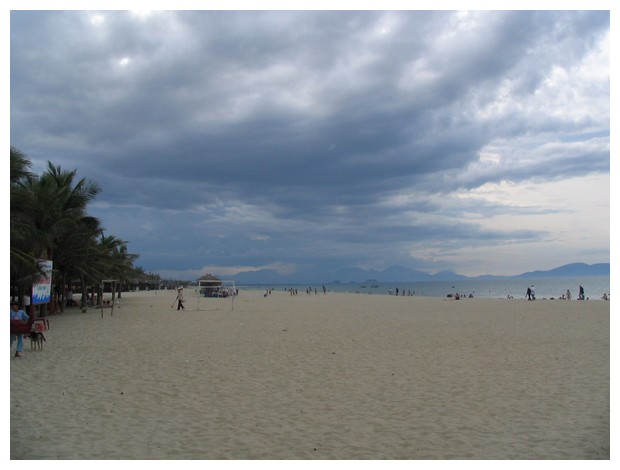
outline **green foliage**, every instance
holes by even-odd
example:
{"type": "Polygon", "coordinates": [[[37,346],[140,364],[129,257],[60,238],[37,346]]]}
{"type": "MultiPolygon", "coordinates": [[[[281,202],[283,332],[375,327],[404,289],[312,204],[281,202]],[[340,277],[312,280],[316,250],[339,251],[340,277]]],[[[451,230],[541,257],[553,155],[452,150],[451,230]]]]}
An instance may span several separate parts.
{"type": "Polygon", "coordinates": [[[54,266],[54,282],[63,290],[67,282],[75,278],[97,285],[102,279],[117,279],[122,281],[131,277],[135,270],[133,263],[139,256],[128,252],[127,243],[113,236],[106,236],[99,220],[87,214],[88,205],[101,190],[97,184],[89,180],[76,178],[76,170],[65,171],[49,162],[46,171],[39,175],[30,172],[31,162],[18,150],[11,146],[10,158],[11,182],[10,204],[11,260],[11,286],[26,289],[40,275],[37,260],[41,258],[52,259],[54,266]]]}

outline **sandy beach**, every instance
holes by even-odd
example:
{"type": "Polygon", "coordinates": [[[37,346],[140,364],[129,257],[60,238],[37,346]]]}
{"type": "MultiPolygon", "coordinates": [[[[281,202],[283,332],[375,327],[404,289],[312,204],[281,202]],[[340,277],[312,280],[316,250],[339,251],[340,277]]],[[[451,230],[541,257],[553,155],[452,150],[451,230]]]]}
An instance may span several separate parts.
{"type": "Polygon", "coordinates": [[[358,294],[291,295],[279,290],[265,298],[262,291],[241,291],[232,305],[231,299],[198,299],[193,289],[186,289],[188,310],[176,311],[174,291],[124,293],[112,316],[110,309],[70,310],[51,318],[43,350],[34,352],[26,338],[23,358],[10,358],[10,459],[543,459],[610,459],[610,302],[602,301],[452,299],[358,294]]]}

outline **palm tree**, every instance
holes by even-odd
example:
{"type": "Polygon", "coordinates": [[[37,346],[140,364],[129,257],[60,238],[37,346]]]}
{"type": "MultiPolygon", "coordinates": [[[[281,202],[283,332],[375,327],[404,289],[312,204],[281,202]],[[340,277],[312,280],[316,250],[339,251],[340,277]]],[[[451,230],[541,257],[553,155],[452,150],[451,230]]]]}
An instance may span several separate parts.
{"type": "Polygon", "coordinates": [[[37,261],[36,253],[40,247],[38,243],[39,239],[30,211],[33,204],[32,194],[29,188],[35,178],[34,174],[30,171],[31,163],[20,151],[11,146],[10,153],[10,257],[10,268],[11,286],[17,287],[17,297],[21,300],[23,292],[32,284],[33,280],[41,274],[37,261]]]}
{"type": "Polygon", "coordinates": [[[11,217],[12,252],[16,269],[21,258],[37,267],[36,259],[50,259],[66,271],[68,258],[71,250],[82,250],[83,246],[75,241],[82,235],[82,228],[98,224],[97,220],[86,215],[86,205],[99,193],[99,188],[95,183],[82,179],[75,182],[76,171],[65,171],[49,162],[47,170],[39,177],[29,175],[27,170],[29,166],[22,154],[12,148],[11,157],[11,204],[12,208],[11,217]],[[56,250],[62,257],[55,259],[56,250]]]}
{"type": "Polygon", "coordinates": [[[120,291],[120,284],[128,280],[133,268],[133,263],[139,256],[128,252],[127,242],[113,236],[104,236],[102,233],[98,243],[98,254],[95,259],[95,264],[101,274],[101,278],[114,279],[119,281],[117,287],[120,291]]]}
{"type": "Polygon", "coordinates": [[[105,236],[99,220],[86,214],[87,205],[99,193],[99,186],[90,180],[82,179],[76,182],[76,171],[65,171],[49,162],[46,171],[39,177],[30,172],[31,162],[19,151],[11,146],[11,286],[18,286],[18,296],[26,287],[31,287],[34,279],[42,274],[37,260],[44,258],[53,260],[55,281],[61,288],[61,306],[64,306],[65,290],[69,281],[79,276],[83,286],[83,299],[86,299],[86,284],[98,285],[102,279],[112,279],[127,280],[133,270],[133,263],[138,256],[128,253],[127,242],[112,236],[105,236]]]}
{"type": "Polygon", "coordinates": [[[61,299],[60,308],[62,312],[66,303],[67,289],[73,279],[79,278],[85,282],[87,277],[90,279],[93,270],[92,261],[94,256],[98,253],[97,248],[96,238],[102,231],[99,220],[93,217],[85,216],[77,220],[74,227],[61,242],[56,245],[54,249],[54,267],[58,274],[58,286],[60,287],[61,299]]]}
{"type": "Polygon", "coordinates": [[[10,177],[12,186],[26,179],[34,177],[34,174],[30,171],[31,163],[21,151],[12,146],[10,148],[10,177]]]}
{"type": "Polygon", "coordinates": [[[99,193],[100,189],[94,182],[88,181],[83,178],[74,184],[76,170],[70,171],[62,171],[61,167],[48,162],[48,168],[37,181],[33,189],[35,197],[34,217],[36,226],[47,237],[47,253],[48,259],[53,259],[53,248],[61,243],[75,230],[78,223],[86,216],[86,206],[99,193]]]}

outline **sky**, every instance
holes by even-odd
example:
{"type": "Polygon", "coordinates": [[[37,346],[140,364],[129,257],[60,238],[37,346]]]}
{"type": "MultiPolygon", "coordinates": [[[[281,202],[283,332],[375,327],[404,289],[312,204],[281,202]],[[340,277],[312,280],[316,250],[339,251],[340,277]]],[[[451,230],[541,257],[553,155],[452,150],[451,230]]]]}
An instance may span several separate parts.
{"type": "Polygon", "coordinates": [[[140,255],[135,264],[164,278],[193,280],[207,272],[231,278],[241,273],[269,270],[298,280],[322,278],[325,283],[344,268],[382,270],[395,265],[432,273],[449,270],[465,275],[511,275],[573,263],[610,263],[610,11],[512,10],[218,10],[204,11],[15,10],[10,13],[10,144],[26,154],[38,174],[51,162],[97,183],[102,191],[88,208],[110,234],[128,242],[129,251],[140,255]]]}

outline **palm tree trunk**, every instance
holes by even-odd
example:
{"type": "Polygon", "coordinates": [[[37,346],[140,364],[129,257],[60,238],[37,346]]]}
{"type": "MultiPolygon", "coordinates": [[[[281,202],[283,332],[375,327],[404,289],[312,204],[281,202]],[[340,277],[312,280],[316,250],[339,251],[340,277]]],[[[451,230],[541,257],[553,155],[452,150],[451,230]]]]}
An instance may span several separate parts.
{"type": "Polygon", "coordinates": [[[88,296],[88,294],[86,282],[84,274],[81,274],[80,277],[82,289],[82,295],[81,304],[80,308],[83,309],[87,307],[86,301],[88,296]]]}
{"type": "Polygon", "coordinates": [[[66,284],[66,272],[67,271],[63,270],[61,276],[61,288],[60,290],[61,296],[59,300],[59,304],[60,304],[59,308],[61,313],[65,312],[64,311],[64,308],[66,304],[67,291],[66,284]]]}

